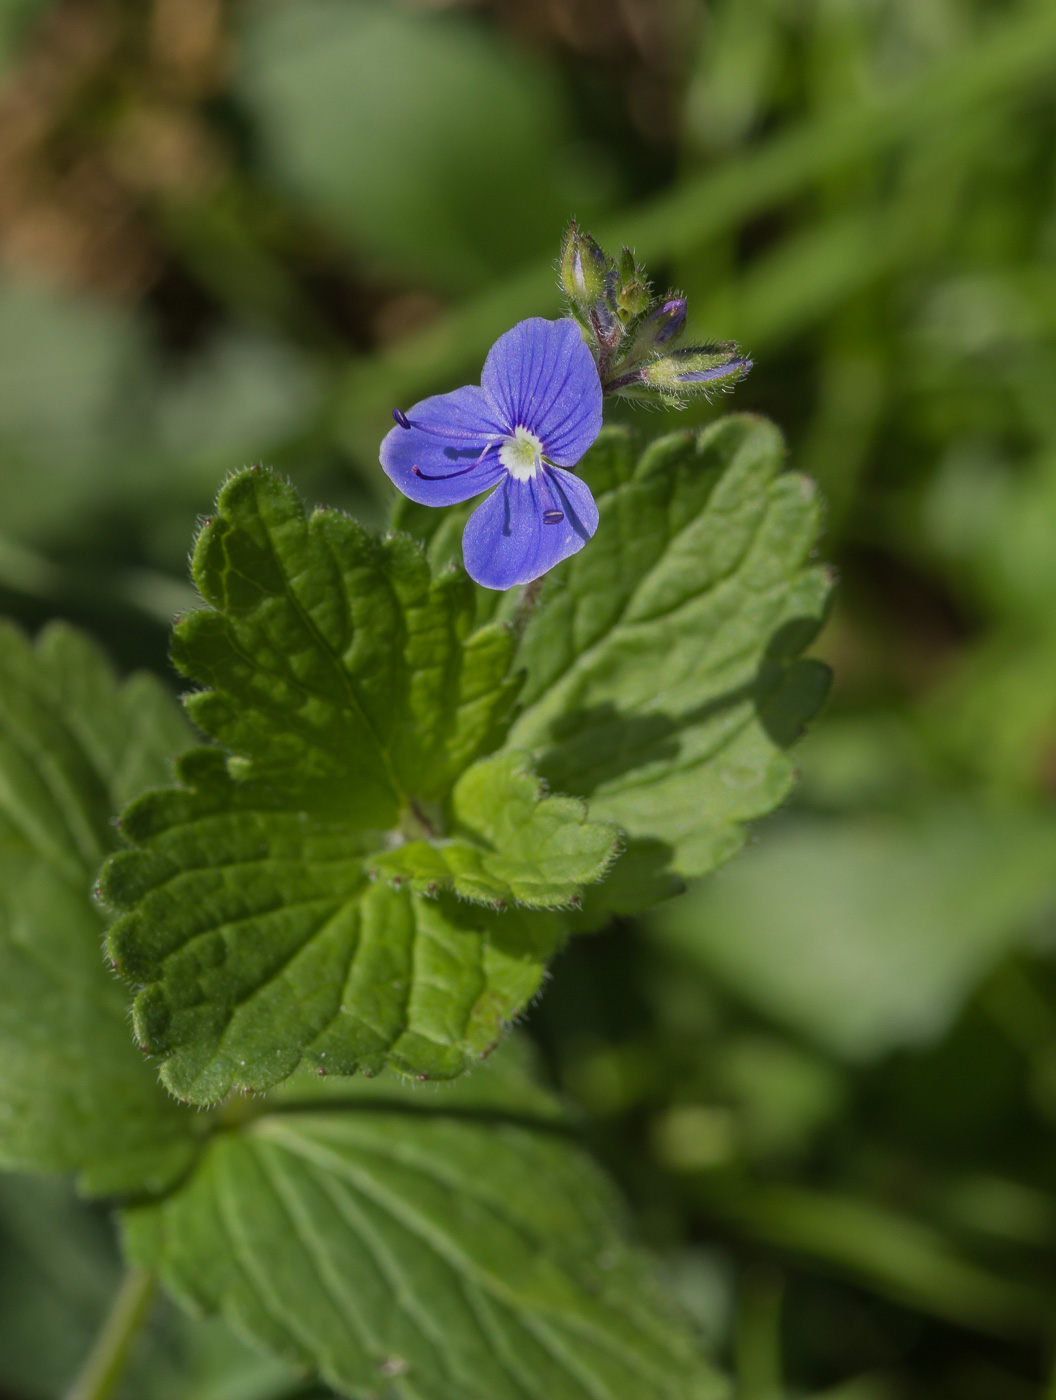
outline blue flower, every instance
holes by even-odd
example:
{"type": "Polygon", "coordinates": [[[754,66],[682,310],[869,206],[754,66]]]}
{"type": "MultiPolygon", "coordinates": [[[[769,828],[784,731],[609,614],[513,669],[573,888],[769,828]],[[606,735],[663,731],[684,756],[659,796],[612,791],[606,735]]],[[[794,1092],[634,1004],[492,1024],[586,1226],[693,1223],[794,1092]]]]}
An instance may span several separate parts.
{"type": "Polygon", "coordinates": [[[479,386],[469,386],[418,402],[408,413],[394,412],[397,425],[383,440],[379,459],[390,480],[410,499],[429,506],[448,506],[492,490],[467,522],[462,542],[466,569],[475,582],[497,591],[533,581],[583,546],[597,530],[598,511],[588,486],[570,471],[596,439],[602,424],[602,388],[594,359],[574,321],[533,318],[521,322],[495,341],[486,359],[479,386]]]}

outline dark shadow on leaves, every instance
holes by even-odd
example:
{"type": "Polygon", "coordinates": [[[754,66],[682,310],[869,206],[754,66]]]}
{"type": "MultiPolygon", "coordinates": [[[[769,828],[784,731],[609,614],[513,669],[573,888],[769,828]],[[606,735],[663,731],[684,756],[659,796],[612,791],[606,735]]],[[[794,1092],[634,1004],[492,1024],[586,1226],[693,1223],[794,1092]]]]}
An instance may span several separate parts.
{"type": "Polygon", "coordinates": [[[635,838],[626,841],[618,858],[603,881],[583,889],[581,909],[565,915],[570,930],[575,934],[596,932],[606,927],[614,917],[629,917],[649,909],[684,890],[685,882],[669,869],[675,851],[667,842],[646,838],[635,838]]]}
{"type": "Polygon", "coordinates": [[[708,700],[678,717],[659,710],[625,716],[610,702],[574,712],[555,721],[551,731],[552,744],[538,760],[539,773],[554,790],[588,798],[603,784],[648,765],[673,762],[681,751],[681,733],[750,702],[767,735],[778,747],[786,748],[800,736],[804,725],[823,703],[829,687],[830,672],[822,662],[797,658],[800,651],[817,634],[819,619],[803,618],[788,621],[774,632],[752,679],[708,700]]]}

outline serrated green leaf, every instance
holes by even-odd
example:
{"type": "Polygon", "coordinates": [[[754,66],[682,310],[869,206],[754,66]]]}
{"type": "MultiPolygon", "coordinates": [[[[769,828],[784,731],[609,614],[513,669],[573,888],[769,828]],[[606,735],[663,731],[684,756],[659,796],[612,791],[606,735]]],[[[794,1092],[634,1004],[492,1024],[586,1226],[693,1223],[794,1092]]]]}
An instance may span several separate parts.
{"type": "Polygon", "coordinates": [[[125,812],[122,829],[136,847],[111,857],[101,882],[104,899],[124,913],[109,931],[108,951],[124,976],[143,986],[134,1003],[135,1030],[145,1050],[166,1057],[162,1077],[174,1093],[197,1102],[217,1101],[233,1088],[262,1090],[289,1075],[302,1061],[335,1074],[377,1070],[387,1061],[409,1075],[444,1077],[458,1074],[489,1048],[540,985],[546,961],[565,936],[557,917],[522,909],[499,914],[462,904],[448,894],[431,901],[368,880],[370,837],[336,821],[289,809],[271,785],[235,782],[217,750],[198,750],[182,760],[179,774],[188,787],[148,793],[125,812]]]}
{"type": "Polygon", "coordinates": [[[167,1287],[192,1310],[221,1314],[237,1329],[292,1364],[311,1365],[345,1395],[415,1400],[717,1400],[726,1390],[657,1293],[647,1265],[623,1240],[621,1214],[610,1187],[563,1126],[555,1107],[536,1088],[523,1095],[507,1076],[501,1095],[481,1095],[477,1086],[492,1075],[489,1066],[457,1084],[419,1090],[392,1080],[345,1082],[342,1102],[314,1105],[291,1096],[215,1139],[190,1180],[165,1200],[125,1212],[126,1243],[136,1261],[158,1270],[167,1287]]]}
{"type": "Polygon", "coordinates": [[[104,966],[101,947],[104,925],[89,896],[98,862],[118,841],[113,822],[119,804],[145,784],[166,779],[172,753],[187,743],[189,735],[176,706],[155,681],[141,676],[119,686],[100,654],[87,640],[65,625],[48,627],[34,646],[7,624],[0,626],[0,1161],[6,1167],[79,1171],[85,1189],[104,1191],[159,1185],[184,1167],[197,1140],[194,1119],[165,1093],[129,1037],[124,991],[104,966]]]}
{"type": "MultiPolygon", "coordinates": [[[[654,442],[635,463],[630,437],[618,431],[606,433],[580,466],[597,497],[602,521],[590,546],[551,572],[516,658],[527,670],[522,710],[506,743],[534,753],[540,773],[555,789],[589,798],[592,817],[615,823],[629,838],[628,851],[616,868],[625,908],[643,907],[676,878],[702,875],[730,856],[744,841],[744,824],[776,807],[787,794],[794,776],[786,750],[825,696],[828,672],[820,663],[796,659],[820,626],[831,581],[827,572],[808,563],[818,529],[818,502],[811,482],[782,470],[783,447],[777,430],[761,419],[733,415],[698,433],[677,433],[654,442]]],[[[608,884],[591,893],[599,910],[612,907],[617,887],[608,884]]]]}
{"type": "Polygon", "coordinates": [[[187,706],[197,725],[236,754],[239,777],[268,780],[313,809],[325,806],[350,824],[378,828],[395,827],[408,803],[441,800],[464,767],[499,744],[520,684],[507,676],[514,642],[508,630],[498,625],[474,629],[474,586],[454,570],[434,579],[419,547],[407,537],[376,538],[342,513],[318,510],[308,519],[294,490],[270,472],[255,468],[234,475],[219,496],[216,515],[201,532],[194,556],[194,578],[209,607],[183,617],[174,634],[173,659],[183,672],[211,689],[192,696],[187,706]]]}
{"type": "Polygon", "coordinates": [[[576,799],[543,795],[539,782],[526,767],[526,756],[508,753],[476,763],[461,776],[452,791],[451,808],[455,834],[448,840],[410,842],[371,860],[371,872],[398,883],[407,882],[414,892],[432,894],[447,887],[463,898],[500,908],[515,902],[533,908],[564,908],[578,901],[582,887],[603,877],[616,852],[617,834],[612,827],[587,821],[586,804],[576,799]]]}
{"type": "MultiPolygon", "coordinates": [[[[783,450],[776,428],[741,414],[721,420],[702,433],[677,433],[654,443],[639,457],[636,437],[625,428],[606,428],[578,468],[598,500],[602,524],[588,548],[550,573],[515,659],[527,672],[523,710],[506,742],[532,750],[541,772],[556,788],[590,798],[591,815],[615,822],[629,839],[604,883],[587,889],[573,928],[593,928],[614,914],[639,912],[683,888],[684,878],[713,869],[741,846],[744,823],[771,811],[788,793],[793,773],[785,752],[825,697],[829,678],[822,664],[795,659],[821,623],[830,582],[827,573],[806,563],[818,526],[818,504],[809,481],[781,471],[783,450]],[[662,589],[672,588],[673,609],[665,613],[662,589]]],[[[476,502],[448,511],[434,511],[399,500],[393,522],[422,541],[436,569],[461,557],[461,530],[476,502]]],[[[478,616],[513,618],[518,599],[479,589],[478,616]]]]}

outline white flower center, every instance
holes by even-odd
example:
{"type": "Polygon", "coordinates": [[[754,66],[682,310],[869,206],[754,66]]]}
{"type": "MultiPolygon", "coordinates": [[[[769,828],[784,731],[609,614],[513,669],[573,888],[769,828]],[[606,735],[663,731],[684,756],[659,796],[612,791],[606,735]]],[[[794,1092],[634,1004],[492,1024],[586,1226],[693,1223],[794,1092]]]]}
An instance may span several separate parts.
{"type": "Polygon", "coordinates": [[[499,448],[498,453],[500,463],[515,480],[526,481],[534,477],[542,468],[542,442],[537,436],[522,426],[518,426],[513,435],[504,438],[499,448]]]}

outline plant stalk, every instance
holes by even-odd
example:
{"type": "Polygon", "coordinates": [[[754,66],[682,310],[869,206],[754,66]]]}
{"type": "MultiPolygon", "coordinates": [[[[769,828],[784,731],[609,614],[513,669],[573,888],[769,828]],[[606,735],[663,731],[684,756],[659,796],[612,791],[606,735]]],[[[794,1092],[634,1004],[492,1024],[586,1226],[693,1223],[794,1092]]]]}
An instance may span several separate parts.
{"type": "Polygon", "coordinates": [[[512,621],[512,630],[515,638],[519,641],[534,610],[544,583],[544,577],[540,576],[525,586],[512,621]]]}
{"type": "Polygon", "coordinates": [[[64,1395],[64,1400],[109,1400],[122,1377],[153,1297],[156,1277],[149,1271],[132,1265],[127,1270],[93,1347],[76,1379],[64,1395]]]}

